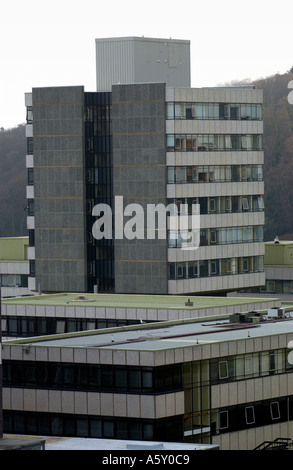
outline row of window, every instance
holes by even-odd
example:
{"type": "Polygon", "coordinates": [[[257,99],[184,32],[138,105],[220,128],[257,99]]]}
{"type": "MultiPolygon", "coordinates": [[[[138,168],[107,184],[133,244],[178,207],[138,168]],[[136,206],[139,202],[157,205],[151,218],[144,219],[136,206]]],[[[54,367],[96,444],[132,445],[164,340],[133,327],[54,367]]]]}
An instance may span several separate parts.
{"type": "MultiPolygon", "coordinates": [[[[86,225],[87,233],[91,234],[93,225],[92,210],[95,204],[100,203],[111,204],[113,196],[112,165],[113,158],[112,149],[113,144],[111,115],[112,95],[109,91],[102,93],[85,93],[85,157],[86,171],[85,175],[86,179],[86,225]]],[[[104,291],[112,291],[114,288],[114,251],[113,240],[108,240],[107,247],[104,240],[94,240],[96,247],[88,239],[87,252],[87,289],[91,291],[97,286],[99,292],[104,291]]]]}
{"type": "Polygon", "coordinates": [[[279,349],[271,350],[221,357],[208,360],[190,362],[184,364],[183,377],[184,387],[185,391],[192,388],[196,389],[208,385],[213,385],[262,377],[293,372],[293,366],[289,363],[287,359],[289,351],[284,347],[279,349]]]}
{"type": "MultiPolygon", "coordinates": [[[[166,105],[166,119],[205,119],[248,120],[262,120],[262,104],[244,103],[214,103],[174,102],[168,102],[166,105]]],[[[95,123],[99,123],[104,121],[109,122],[111,114],[111,98],[108,98],[107,103],[99,104],[86,103],[85,114],[84,118],[86,122],[95,123]]],[[[27,110],[26,119],[27,123],[33,123],[33,106],[27,106],[26,112],[27,110]]]]}
{"type": "Polygon", "coordinates": [[[209,360],[155,367],[126,366],[95,364],[61,363],[36,361],[37,362],[27,361],[3,360],[3,386],[8,387],[45,388],[79,390],[88,390],[127,393],[163,393],[207,385],[215,385],[223,383],[261,377],[278,374],[293,373],[293,367],[287,360],[288,352],[286,348],[277,349],[217,358],[209,360]]]}
{"type": "Polygon", "coordinates": [[[8,287],[12,288],[17,287],[28,287],[28,275],[12,274],[2,274],[1,276],[0,274],[1,286],[4,287],[8,287]]]}
{"type": "Polygon", "coordinates": [[[77,437],[88,438],[97,438],[135,440],[153,440],[178,442],[183,441],[183,433],[182,416],[153,420],[147,419],[121,418],[98,416],[52,413],[45,413],[13,411],[3,410],[3,427],[5,433],[18,434],[77,437]]]}
{"type": "Polygon", "coordinates": [[[3,360],[3,386],[6,387],[50,388],[62,390],[91,390],[104,392],[135,393],[142,393],[146,394],[153,393],[164,393],[172,391],[182,390],[182,364],[158,367],[112,366],[96,364],[84,364],[43,362],[19,361],[9,361],[3,360]]]}
{"type": "Polygon", "coordinates": [[[216,384],[220,383],[259,377],[284,373],[293,372],[293,367],[287,362],[288,351],[284,349],[264,351],[256,353],[249,353],[242,355],[223,357],[219,359],[211,360],[210,365],[210,380],[211,384],[216,384]]]}
{"type": "Polygon", "coordinates": [[[11,337],[27,337],[54,334],[60,334],[78,331],[83,331],[108,328],[137,324],[137,320],[98,319],[90,318],[68,318],[46,317],[7,316],[2,314],[1,319],[1,326],[3,335],[11,337]]]}
{"type": "Polygon", "coordinates": [[[266,285],[261,288],[260,292],[272,293],[281,294],[292,294],[293,292],[293,280],[272,280],[266,279],[266,285]]]}
{"type": "Polygon", "coordinates": [[[167,134],[167,151],[234,151],[257,151],[262,150],[262,135],[254,134],[249,135],[229,134],[174,134],[167,134]]]}
{"type": "Polygon", "coordinates": [[[245,104],[241,103],[205,103],[183,102],[168,102],[166,105],[166,119],[183,119],[190,120],[197,119],[220,120],[262,120],[262,105],[249,103],[245,104]]]}
{"type": "Polygon", "coordinates": [[[201,278],[213,276],[221,276],[263,272],[264,268],[263,256],[253,256],[249,257],[242,257],[236,258],[236,257],[224,259],[205,260],[176,263],[169,263],[169,280],[180,280],[196,278],[201,278]]]}
{"type": "Polygon", "coordinates": [[[293,419],[293,396],[288,397],[277,397],[276,399],[259,401],[254,403],[237,405],[229,407],[219,410],[219,421],[214,423],[214,431],[222,433],[238,431],[252,427],[264,426],[289,421],[293,419]]]}
{"type": "Polygon", "coordinates": [[[194,213],[194,209],[199,205],[200,213],[202,215],[220,213],[230,213],[252,211],[264,211],[264,199],[262,195],[249,195],[247,196],[227,196],[191,198],[183,198],[169,199],[167,204],[176,204],[178,212],[186,215],[194,213]]]}
{"type": "Polygon", "coordinates": [[[259,181],[263,181],[263,170],[262,165],[225,165],[217,166],[212,165],[208,166],[186,166],[168,167],[168,176],[167,182],[171,184],[178,183],[184,184],[188,183],[234,182],[259,181]]]}
{"type": "MultiPolygon", "coordinates": [[[[181,248],[188,247],[195,240],[191,239],[199,236],[199,242],[200,246],[233,244],[242,243],[263,242],[263,226],[241,226],[239,227],[216,228],[200,229],[199,234],[186,231],[168,231],[168,248],[181,248]]],[[[249,270],[247,266],[247,271],[249,270]]]]}

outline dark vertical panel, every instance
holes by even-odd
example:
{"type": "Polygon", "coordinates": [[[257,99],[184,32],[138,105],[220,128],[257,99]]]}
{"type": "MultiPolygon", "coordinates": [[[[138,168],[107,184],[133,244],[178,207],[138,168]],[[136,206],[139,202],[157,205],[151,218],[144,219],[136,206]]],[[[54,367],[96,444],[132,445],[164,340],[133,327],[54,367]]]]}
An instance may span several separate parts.
{"type": "Polygon", "coordinates": [[[112,95],[109,91],[99,93],[85,93],[85,153],[87,177],[86,186],[86,197],[89,209],[87,216],[87,231],[88,235],[87,250],[87,260],[90,267],[88,274],[88,290],[92,290],[96,284],[99,292],[109,292],[114,291],[114,240],[95,240],[92,236],[92,227],[96,219],[90,214],[94,206],[101,203],[106,204],[112,208],[113,206],[113,172],[111,111],[112,101],[112,95]]]}

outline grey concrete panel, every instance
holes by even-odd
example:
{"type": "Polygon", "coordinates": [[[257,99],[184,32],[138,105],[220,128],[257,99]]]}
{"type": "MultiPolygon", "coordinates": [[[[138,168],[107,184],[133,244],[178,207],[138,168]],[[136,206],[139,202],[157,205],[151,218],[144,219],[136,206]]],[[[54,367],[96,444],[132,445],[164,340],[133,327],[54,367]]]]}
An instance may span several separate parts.
{"type": "Polygon", "coordinates": [[[33,89],[34,123],[35,207],[36,268],[36,285],[40,284],[43,291],[75,290],[80,291],[86,290],[85,220],[84,136],[84,94],[83,87],[62,87],[58,88],[43,88],[33,89]],[[72,262],[78,263],[78,269],[72,270],[72,262]]]}
{"type": "MultiPolygon", "coordinates": [[[[139,204],[143,208],[145,216],[145,228],[147,224],[146,216],[148,204],[166,203],[165,136],[165,84],[161,83],[113,86],[113,104],[112,108],[113,126],[113,169],[114,195],[124,197],[124,208],[129,204],[139,204]]],[[[115,240],[115,291],[122,293],[167,293],[167,240],[148,240],[146,229],[142,239],[124,240],[115,240]]],[[[125,222],[130,218],[124,218],[125,222]]]]}

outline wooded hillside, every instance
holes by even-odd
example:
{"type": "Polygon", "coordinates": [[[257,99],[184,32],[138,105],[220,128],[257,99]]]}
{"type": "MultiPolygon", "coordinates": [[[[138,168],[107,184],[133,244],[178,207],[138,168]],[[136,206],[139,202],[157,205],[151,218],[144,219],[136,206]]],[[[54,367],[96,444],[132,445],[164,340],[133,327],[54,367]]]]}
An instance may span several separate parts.
{"type": "MultiPolygon", "coordinates": [[[[266,216],[265,229],[265,241],[272,240],[277,235],[281,238],[293,238],[293,105],[289,104],[288,99],[289,90],[287,85],[293,78],[293,66],[291,71],[285,74],[278,74],[252,83],[258,87],[264,89],[264,104],[263,108],[264,130],[264,150],[265,160],[264,167],[265,189],[265,212],[266,216]]],[[[24,126],[20,125],[11,130],[0,130],[0,236],[13,236],[26,235],[26,188],[27,174],[25,166],[26,143],[24,126]]]]}
{"type": "Polygon", "coordinates": [[[289,104],[288,99],[289,90],[288,85],[289,81],[293,80],[292,68],[287,74],[277,75],[255,82],[256,86],[264,90],[264,104],[263,109],[264,131],[264,163],[265,199],[265,213],[266,217],[265,228],[265,241],[272,240],[277,234],[280,238],[284,238],[288,234],[293,234],[293,105],[289,104]]]}

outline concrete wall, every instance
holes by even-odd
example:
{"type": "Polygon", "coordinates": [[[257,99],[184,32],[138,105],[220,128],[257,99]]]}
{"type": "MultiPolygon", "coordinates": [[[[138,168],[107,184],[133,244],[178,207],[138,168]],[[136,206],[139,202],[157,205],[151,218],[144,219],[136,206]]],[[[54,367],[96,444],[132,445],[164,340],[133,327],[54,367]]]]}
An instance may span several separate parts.
{"type": "MultiPolygon", "coordinates": [[[[166,204],[165,127],[165,84],[142,84],[140,85],[127,85],[113,86],[113,102],[112,106],[113,126],[113,182],[114,196],[123,196],[124,207],[133,203],[141,205],[146,216],[148,204],[166,204]]],[[[125,293],[167,294],[167,239],[157,239],[153,240],[147,238],[146,230],[143,239],[128,240],[125,236],[120,240],[115,239],[115,293],[125,293]]],[[[124,217],[125,223],[130,217],[124,217]]]]}
{"type": "Polygon", "coordinates": [[[0,260],[27,260],[27,250],[29,243],[28,237],[4,237],[0,239],[0,260]]]}
{"type": "Polygon", "coordinates": [[[141,83],[152,82],[164,82],[169,86],[173,86],[190,87],[190,41],[186,40],[164,39],[158,39],[139,37],[127,37],[123,38],[116,38],[96,39],[96,69],[97,91],[111,91],[112,85],[141,83]]]}
{"type": "Polygon", "coordinates": [[[282,241],[278,243],[269,242],[265,244],[265,265],[293,265],[293,241],[282,241]]]}
{"type": "MultiPolygon", "coordinates": [[[[49,347],[30,344],[27,348],[22,344],[6,344],[3,350],[3,358],[7,360],[44,361],[77,363],[155,367],[173,364],[193,362],[195,364],[209,359],[226,358],[230,356],[241,355],[285,348],[292,339],[292,333],[260,337],[203,344],[172,349],[160,349],[152,351],[142,350],[124,350],[105,348],[81,348],[59,346],[49,347]]],[[[183,391],[155,395],[91,392],[74,390],[70,391],[47,389],[12,388],[6,387],[4,391],[3,399],[4,409],[37,412],[68,413],[98,416],[102,415],[125,418],[157,419],[186,413],[185,403],[186,397],[183,391]]],[[[211,385],[209,390],[211,412],[216,412],[219,408],[241,404],[248,404],[263,400],[272,400],[291,395],[293,380],[293,373],[283,373],[281,374],[260,376],[243,380],[235,380],[223,384],[211,385]]],[[[221,450],[251,450],[266,440],[291,436],[292,428],[292,421],[255,427],[237,432],[229,432],[212,436],[212,443],[219,445],[221,450]]]]}
{"type": "Polygon", "coordinates": [[[42,291],[86,291],[85,219],[84,137],[84,94],[83,87],[65,87],[63,88],[39,88],[33,89],[34,133],[34,161],[35,183],[34,187],[35,205],[35,239],[36,287],[40,284],[42,291]]]}

